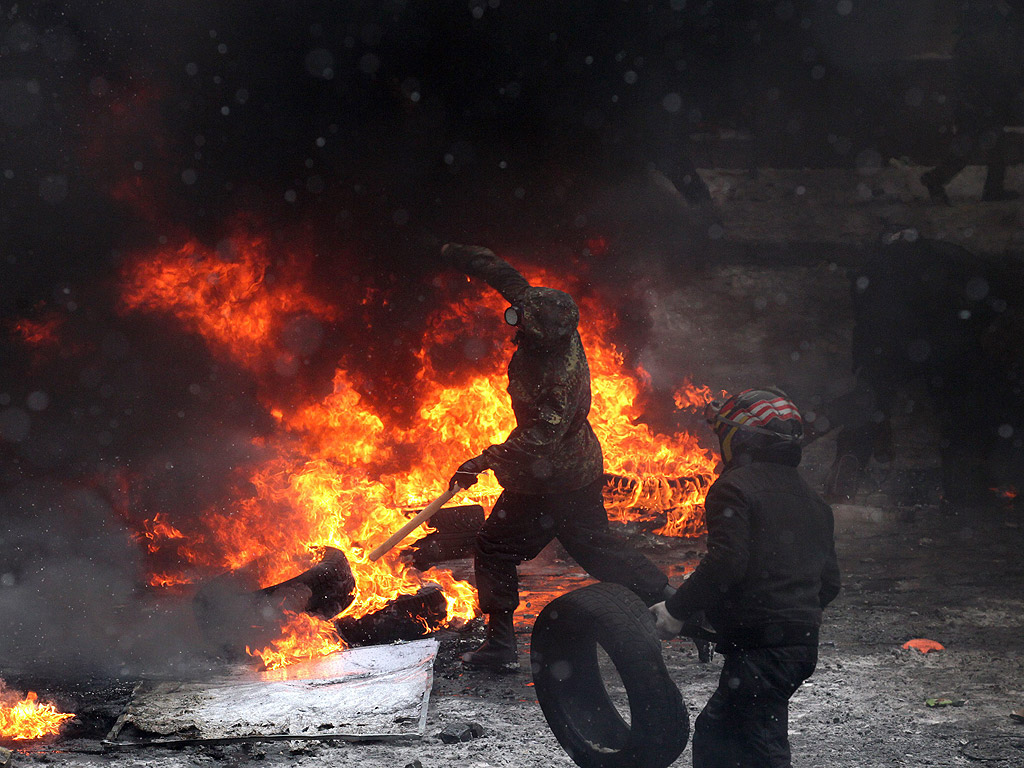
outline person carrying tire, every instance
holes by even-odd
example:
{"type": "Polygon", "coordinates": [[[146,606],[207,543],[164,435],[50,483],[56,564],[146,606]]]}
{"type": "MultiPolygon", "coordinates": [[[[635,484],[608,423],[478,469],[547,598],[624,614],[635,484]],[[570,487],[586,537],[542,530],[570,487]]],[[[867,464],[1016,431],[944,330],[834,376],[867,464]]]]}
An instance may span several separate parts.
{"type": "Polygon", "coordinates": [[[670,598],[651,607],[659,637],[666,640],[679,634],[685,621],[702,611],[717,634],[716,650],[725,657],[719,685],[695,722],[692,747],[694,768],[787,768],[792,764],[788,735],[788,701],[816,667],[822,609],[839,594],[840,578],[834,543],[834,524],[831,508],[800,476],[802,420],[796,407],[782,391],[751,389],[710,405],[706,416],[719,440],[724,470],[706,496],[707,555],[670,598]]]}
{"type": "Polygon", "coordinates": [[[667,597],[667,576],[648,559],[610,532],[603,502],[603,453],[588,420],[591,403],[590,371],[577,328],[579,317],[577,305],[568,294],[552,288],[531,286],[522,274],[487,248],[449,243],[442,248],[442,258],[465,274],[482,279],[510,303],[504,319],[516,328],[515,349],[508,366],[508,388],[517,424],[504,442],[490,446],[460,466],[450,481],[450,486],[471,487],[481,471],[493,470],[503,490],[475,541],[475,572],[480,610],[488,616],[486,639],[480,648],[461,657],[467,667],[514,672],[519,666],[512,616],[519,603],[517,564],[536,557],[554,537],[590,576],[625,586],[650,605],[667,597]]]}

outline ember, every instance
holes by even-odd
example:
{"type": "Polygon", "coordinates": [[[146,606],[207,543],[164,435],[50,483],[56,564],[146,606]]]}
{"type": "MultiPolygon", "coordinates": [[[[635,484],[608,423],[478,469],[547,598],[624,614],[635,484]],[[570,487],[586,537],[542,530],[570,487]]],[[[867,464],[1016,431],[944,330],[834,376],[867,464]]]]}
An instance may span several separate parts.
{"type": "MultiPolygon", "coordinates": [[[[297,403],[274,392],[284,376],[293,376],[301,360],[281,340],[300,317],[319,333],[343,312],[306,292],[301,258],[275,253],[269,240],[241,233],[215,253],[194,242],[130,259],[122,276],[122,312],[170,315],[187,331],[200,335],[212,352],[248,370],[257,378],[261,403],[277,424],[277,432],[260,443],[272,458],[248,470],[248,495],[242,494],[231,510],[210,510],[201,520],[202,530],[189,530],[161,512],[146,522],[141,537],[152,556],[169,556],[180,564],[179,572],[163,567],[150,580],[154,586],[189,582],[193,573],[258,563],[260,584],[272,584],[294,575],[295,556],[331,546],[346,554],[356,580],[354,600],[338,617],[357,618],[381,609],[397,596],[416,594],[423,585],[422,577],[394,551],[374,562],[368,553],[406,520],[406,514],[440,493],[452,469],[483,446],[503,440],[514,424],[505,389],[503,362],[499,355],[478,355],[477,372],[455,385],[448,370],[436,370],[427,346],[416,355],[423,366],[407,391],[420,402],[417,421],[398,425],[390,413],[368,403],[359,390],[360,375],[340,366],[335,372],[332,391],[324,397],[297,403]]],[[[702,531],[702,499],[715,475],[713,458],[689,433],[661,436],[639,421],[646,375],[625,368],[621,354],[606,340],[615,323],[614,313],[594,305],[597,299],[585,296],[582,333],[593,375],[592,424],[604,447],[607,470],[617,479],[605,491],[611,519],[658,519],[663,535],[692,536],[702,531]]],[[[289,634],[273,647],[251,651],[271,667],[342,647],[331,623],[304,615],[289,623],[289,634]]],[[[473,321],[467,304],[448,299],[424,321],[433,344],[461,345],[469,327],[488,349],[501,349],[501,325],[485,326],[473,321]]],[[[447,604],[446,622],[466,620],[475,615],[475,595],[472,586],[436,569],[429,576],[442,587],[447,604]]],[[[460,494],[453,502],[491,505],[501,489],[489,474],[469,493],[460,494]]],[[[527,276],[545,285],[572,287],[556,275],[534,273],[527,276]]],[[[688,403],[710,394],[687,383],[688,403]]],[[[409,545],[431,531],[424,526],[405,542],[409,545]]],[[[499,300],[491,298],[495,317],[500,317],[499,300]]]]}
{"type": "Polygon", "coordinates": [[[39,320],[22,319],[13,325],[14,332],[21,337],[26,344],[36,346],[57,344],[59,337],[59,332],[61,321],[58,317],[39,320]]]}
{"type": "Polygon", "coordinates": [[[1002,486],[989,489],[995,494],[997,498],[1009,503],[1013,503],[1016,499],[1018,495],[1017,488],[1011,485],[1009,486],[1002,486]]]}
{"type": "Polygon", "coordinates": [[[32,740],[58,734],[62,723],[76,716],[72,714],[59,712],[53,704],[40,703],[35,692],[29,691],[22,700],[10,702],[5,700],[2,681],[0,681],[0,742],[32,740]]]}

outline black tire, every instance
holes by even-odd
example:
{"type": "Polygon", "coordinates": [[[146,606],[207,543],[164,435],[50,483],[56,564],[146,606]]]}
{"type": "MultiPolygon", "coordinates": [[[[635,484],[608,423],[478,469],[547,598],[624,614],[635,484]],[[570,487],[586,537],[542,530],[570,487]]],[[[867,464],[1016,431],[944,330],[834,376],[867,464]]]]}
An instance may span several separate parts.
{"type": "Polygon", "coordinates": [[[649,610],[637,596],[621,585],[602,583],[572,591],[553,600],[538,616],[532,633],[531,664],[538,702],[557,740],[577,765],[587,768],[665,768],[673,763],[684,750],[689,734],[688,715],[679,690],[668,673],[649,610]],[[600,673],[597,651],[599,645],[606,651],[624,685],[629,702],[630,722],[626,722],[613,705],[600,673]]]}
{"type": "Polygon", "coordinates": [[[347,643],[354,646],[391,643],[400,640],[412,640],[422,638],[441,627],[447,616],[447,601],[441,586],[435,583],[427,583],[414,594],[400,595],[378,610],[358,618],[346,617],[335,620],[335,627],[347,643]]]}
{"type": "Polygon", "coordinates": [[[295,577],[286,581],[260,590],[260,594],[270,597],[296,587],[302,586],[310,589],[311,595],[302,610],[328,620],[340,613],[353,602],[355,593],[355,580],[346,556],[341,550],[331,547],[326,547],[320,563],[295,577]]]}

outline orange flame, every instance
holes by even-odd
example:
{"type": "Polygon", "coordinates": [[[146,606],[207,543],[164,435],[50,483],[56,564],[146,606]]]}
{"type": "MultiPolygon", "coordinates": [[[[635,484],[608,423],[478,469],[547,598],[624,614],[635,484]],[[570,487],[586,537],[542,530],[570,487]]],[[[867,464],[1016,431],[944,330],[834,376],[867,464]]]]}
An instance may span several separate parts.
{"type": "Polygon", "coordinates": [[[62,324],[62,319],[57,316],[42,320],[21,319],[13,324],[13,330],[21,338],[24,343],[34,346],[44,346],[57,344],[59,340],[59,331],[62,324]]]}
{"type": "Polygon", "coordinates": [[[1015,486],[1009,485],[1005,486],[1000,486],[989,489],[994,492],[998,498],[1008,502],[1012,502],[1018,497],[1018,492],[1015,486]]]}
{"type": "Polygon", "coordinates": [[[182,574],[153,573],[148,580],[148,584],[155,587],[168,588],[184,586],[192,583],[192,579],[182,574]]]}
{"type": "Polygon", "coordinates": [[[246,652],[250,655],[261,659],[263,668],[267,670],[278,669],[297,662],[325,656],[345,648],[346,644],[342,641],[332,623],[323,619],[305,613],[297,614],[285,611],[289,618],[282,630],[282,637],[272,642],[270,646],[257,650],[246,647],[246,652]]]}
{"type": "MultiPolygon", "coordinates": [[[[689,379],[685,379],[683,385],[674,393],[673,397],[677,409],[693,412],[698,412],[716,398],[708,386],[695,386],[689,379]]],[[[726,393],[722,391],[719,397],[725,397],[726,393]]]]}
{"type": "Polygon", "coordinates": [[[270,262],[265,239],[239,236],[230,241],[232,248],[224,255],[204,247],[196,241],[187,242],[175,251],[161,251],[137,260],[123,287],[121,298],[125,310],[144,308],[149,311],[170,312],[189,330],[201,335],[211,343],[230,347],[235,358],[250,365],[264,360],[269,353],[277,353],[274,343],[287,317],[305,312],[323,320],[334,319],[335,313],[332,308],[295,288],[295,281],[302,272],[298,259],[290,259],[270,278],[270,262]]]}
{"type": "MultiPolygon", "coordinates": [[[[294,555],[329,545],[345,552],[356,579],[355,600],[341,615],[358,617],[379,609],[398,595],[417,593],[424,580],[393,550],[374,563],[367,554],[407,520],[408,513],[441,494],[453,469],[488,445],[502,441],[515,425],[508,398],[500,337],[482,339],[473,374],[453,384],[450,371],[436,369],[426,347],[416,354],[422,366],[408,392],[419,401],[418,419],[403,426],[365,401],[348,370],[336,369],[330,394],[318,401],[287,405],[265,392],[260,395],[278,430],[263,442],[275,457],[249,472],[250,495],[227,510],[210,510],[202,520],[208,531],[188,538],[191,546],[178,544],[178,555],[193,565],[235,569],[255,562],[260,583],[270,585],[294,575],[294,555]]],[[[228,263],[194,243],[145,256],[127,266],[122,297],[124,310],[170,313],[186,328],[203,336],[212,351],[261,374],[283,326],[298,312],[327,320],[338,316],[333,308],[305,294],[295,260],[278,258],[264,239],[240,236],[231,240],[232,260],[228,263]],[[275,262],[294,266],[267,280],[272,254],[275,262]]],[[[581,332],[591,365],[593,386],[591,422],[605,450],[606,468],[616,479],[605,495],[612,518],[665,516],[663,535],[694,535],[701,530],[703,496],[714,477],[714,460],[692,435],[681,433],[666,438],[639,421],[641,395],[647,383],[641,371],[627,371],[619,353],[604,340],[616,319],[592,301],[581,304],[581,332]]],[[[501,332],[500,321],[483,333],[472,319],[482,308],[498,319],[503,306],[500,297],[485,291],[471,302],[453,301],[424,320],[433,344],[459,344],[467,337],[501,332]]],[[[333,648],[332,630],[305,614],[289,624],[288,633],[272,648],[253,651],[268,669],[333,648]]],[[[442,586],[448,605],[447,622],[466,620],[476,615],[474,588],[435,567],[428,578],[442,586]]],[[[455,501],[491,505],[502,489],[489,473],[455,501]]],[[[152,547],[180,532],[158,516],[150,520],[143,535],[152,547]]],[[[561,287],[557,276],[533,273],[531,282],[561,287]]],[[[407,544],[428,532],[423,526],[411,535],[407,544]]]]}
{"type": "MultiPolygon", "coordinates": [[[[58,711],[54,705],[40,703],[35,692],[29,691],[22,700],[10,704],[0,701],[0,741],[13,741],[32,740],[58,734],[63,722],[75,717],[75,715],[58,711]]],[[[3,684],[0,680],[0,694],[3,689],[3,684]]]]}
{"type": "Polygon", "coordinates": [[[179,530],[169,523],[161,519],[161,514],[157,513],[152,520],[144,521],[142,537],[148,540],[147,548],[150,553],[154,553],[160,549],[160,539],[184,539],[185,537],[179,530]]]}

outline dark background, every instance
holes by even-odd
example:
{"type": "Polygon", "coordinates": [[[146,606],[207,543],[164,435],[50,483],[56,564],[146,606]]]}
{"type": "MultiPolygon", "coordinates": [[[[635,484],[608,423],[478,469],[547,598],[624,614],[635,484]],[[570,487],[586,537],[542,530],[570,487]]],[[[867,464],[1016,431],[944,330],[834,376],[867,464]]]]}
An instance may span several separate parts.
{"type": "Polygon", "coordinates": [[[278,382],[285,398],[329,391],[335,365],[351,370],[362,395],[400,422],[415,413],[414,383],[426,312],[451,298],[437,254],[445,240],[486,243],[500,253],[527,251],[539,265],[574,272],[580,292],[602,292],[617,313],[622,350],[636,352],[650,324],[644,286],[680,284],[730,254],[700,189],[690,189],[694,168],[861,167],[900,157],[920,166],[938,162],[953,118],[953,1],[801,0],[797,2],[567,0],[545,3],[508,0],[66,1],[0,5],[0,514],[0,614],[11,618],[0,633],[0,653],[41,664],[94,666],[166,660],[166,648],[143,648],[117,606],[130,605],[147,571],[136,535],[140,521],[171,509],[182,525],[246,492],[240,469],[259,459],[251,438],[273,430],[256,381],[166,318],[116,312],[116,280],[127,260],[193,239],[231,260],[228,236],[250,228],[268,238],[275,258],[298,247],[308,258],[310,289],[332,305],[351,309],[365,295],[374,301],[317,330],[298,377],[278,382]],[[674,213],[639,198],[607,217],[607,191],[641,187],[653,167],[684,195],[674,213]],[[20,319],[58,322],[60,343],[33,348],[14,330],[20,319]]]}
{"type": "Polygon", "coordinates": [[[266,3],[185,2],[39,2],[6,7],[0,23],[0,149],[3,197],[0,206],[0,253],[5,263],[0,309],[5,317],[20,316],[62,284],[105,274],[119,253],[179,228],[215,243],[238,212],[256,213],[269,230],[308,225],[327,248],[361,245],[362,269],[370,278],[419,270],[423,252],[448,238],[510,242],[544,239],[578,247],[592,234],[579,221],[579,195],[654,165],[679,187],[692,161],[700,167],[848,166],[894,155],[934,163],[950,118],[949,61],[954,25],[952,2],[797,2],[572,0],[554,3],[471,0],[397,0],[266,3]],[[737,131],[746,142],[693,141],[690,136],[717,137],[737,131]]]}

